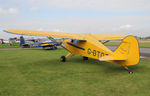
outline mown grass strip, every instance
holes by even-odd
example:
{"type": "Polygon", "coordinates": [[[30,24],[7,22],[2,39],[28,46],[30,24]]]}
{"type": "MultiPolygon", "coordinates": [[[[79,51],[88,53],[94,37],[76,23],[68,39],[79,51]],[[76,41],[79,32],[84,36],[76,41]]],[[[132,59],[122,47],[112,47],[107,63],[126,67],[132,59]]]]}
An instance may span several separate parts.
{"type": "Polygon", "coordinates": [[[131,75],[120,66],[111,63],[103,62],[97,61],[99,60],[90,59],[86,61],[82,60],[82,57],[78,56],[74,56],[66,61],[68,62],[60,62],[59,59],[61,55],[65,55],[68,53],[64,49],[52,50],[45,50],[35,49],[33,50],[0,50],[0,96],[149,96],[150,92],[149,90],[150,78],[149,73],[150,75],[150,66],[149,61],[141,60],[139,65],[128,67],[135,73],[131,75]]]}

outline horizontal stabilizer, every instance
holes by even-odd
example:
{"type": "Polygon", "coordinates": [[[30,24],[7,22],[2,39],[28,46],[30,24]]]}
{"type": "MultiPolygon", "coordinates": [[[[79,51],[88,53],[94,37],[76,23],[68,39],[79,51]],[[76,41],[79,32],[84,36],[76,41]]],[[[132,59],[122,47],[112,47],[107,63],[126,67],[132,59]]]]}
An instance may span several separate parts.
{"type": "Polygon", "coordinates": [[[116,60],[116,61],[119,60],[127,60],[127,57],[119,58],[114,57],[110,56],[102,56],[104,57],[100,57],[99,60],[102,61],[103,61],[116,60]]]}

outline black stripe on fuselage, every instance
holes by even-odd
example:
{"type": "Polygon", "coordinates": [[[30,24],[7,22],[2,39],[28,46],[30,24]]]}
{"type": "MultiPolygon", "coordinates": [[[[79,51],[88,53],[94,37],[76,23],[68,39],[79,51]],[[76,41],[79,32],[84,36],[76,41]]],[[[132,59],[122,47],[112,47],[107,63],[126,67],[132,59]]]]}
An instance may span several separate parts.
{"type": "Polygon", "coordinates": [[[86,50],[85,49],[75,45],[71,43],[67,42],[67,44],[77,48],[82,50],[86,50]]]}

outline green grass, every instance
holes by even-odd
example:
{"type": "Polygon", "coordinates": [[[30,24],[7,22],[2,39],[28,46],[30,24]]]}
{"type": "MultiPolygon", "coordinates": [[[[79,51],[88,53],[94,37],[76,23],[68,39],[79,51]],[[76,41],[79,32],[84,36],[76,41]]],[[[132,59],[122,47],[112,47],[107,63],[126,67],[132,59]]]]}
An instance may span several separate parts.
{"type": "Polygon", "coordinates": [[[12,46],[9,44],[0,44],[0,48],[19,48],[19,44],[13,44],[12,46]]]}
{"type": "Polygon", "coordinates": [[[34,50],[0,50],[0,96],[150,96],[150,66],[149,61],[141,60],[139,65],[129,67],[135,74],[130,74],[121,67],[115,64],[105,62],[101,62],[97,60],[90,59],[87,61],[83,61],[81,56],[76,56],[69,58],[67,62],[60,62],[59,59],[61,55],[64,55],[68,53],[64,49],[52,50],[42,50],[38,49],[34,50]]]}
{"type": "Polygon", "coordinates": [[[140,42],[140,47],[143,48],[150,48],[150,42],[142,42],[141,44],[140,42]]]}
{"type": "MultiPolygon", "coordinates": [[[[139,44],[140,48],[150,48],[150,42],[140,42],[139,44]]],[[[121,42],[107,42],[109,43],[105,43],[104,45],[109,46],[119,46],[121,42]]]]}
{"type": "Polygon", "coordinates": [[[120,42],[108,42],[103,45],[110,46],[119,46],[120,44],[120,42]]]}

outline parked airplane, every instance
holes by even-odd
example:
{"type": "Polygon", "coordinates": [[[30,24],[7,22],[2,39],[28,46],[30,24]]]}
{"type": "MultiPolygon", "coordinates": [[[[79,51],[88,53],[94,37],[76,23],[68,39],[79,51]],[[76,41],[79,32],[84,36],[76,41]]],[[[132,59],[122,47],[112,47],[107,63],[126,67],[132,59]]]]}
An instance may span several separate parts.
{"type": "Polygon", "coordinates": [[[46,38],[48,39],[37,40],[35,39],[31,39],[25,40],[22,35],[20,38],[20,47],[25,48],[37,48],[41,47],[45,49],[45,48],[48,49],[57,49],[58,44],[54,42],[53,43],[50,39],[46,38]]]}
{"type": "Polygon", "coordinates": [[[51,37],[57,37],[70,38],[70,40],[64,40],[63,43],[65,44],[65,48],[62,44],[61,46],[67,50],[68,50],[69,53],[65,56],[61,56],[61,61],[65,62],[68,57],[73,54],[76,54],[82,56],[84,60],[88,60],[88,56],[90,58],[97,59],[101,61],[103,61],[115,63],[124,67],[129,73],[134,73],[128,69],[128,66],[138,64],[139,60],[139,47],[138,42],[135,37],[131,36],[115,34],[108,35],[100,34],[81,34],[69,33],[55,32],[39,31],[25,30],[21,30],[9,29],[4,31],[17,34],[34,35],[43,36],[47,36],[51,38],[51,40],[55,41],[56,40],[51,37]],[[102,42],[102,40],[105,40],[106,42],[110,40],[115,40],[117,39],[122,39],[122,43],[120,45],[114,52],[105,46],[104,45],[105,42],[102,42]]]}

